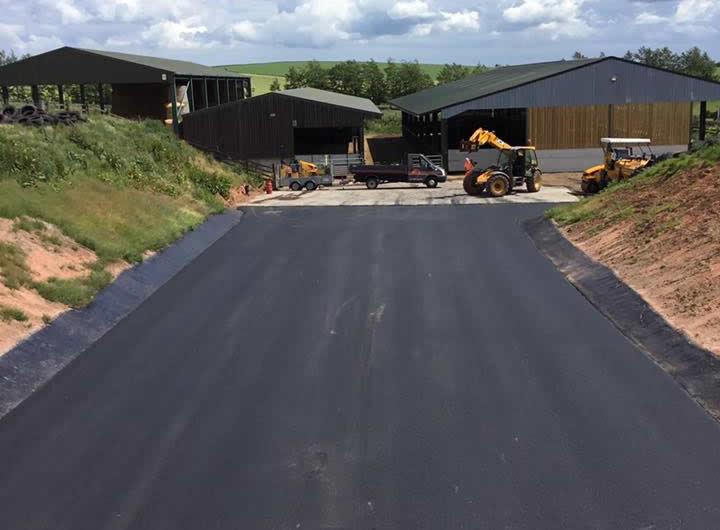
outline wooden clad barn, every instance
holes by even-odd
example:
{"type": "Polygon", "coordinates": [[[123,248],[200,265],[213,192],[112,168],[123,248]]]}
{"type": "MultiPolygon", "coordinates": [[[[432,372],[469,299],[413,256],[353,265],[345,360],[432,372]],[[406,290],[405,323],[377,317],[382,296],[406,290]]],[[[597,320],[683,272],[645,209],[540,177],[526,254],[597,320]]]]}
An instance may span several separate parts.
{"type": "MultiPolygon", "coordinates": [[[[572,61],[560,61],[502,67],[460,80],[395,99],[392,104],[403,111],[403,137],[418,150],[430,154],[442,154],[447,168],[451,171],[461,170],[466,153],[459,152],[460,140],[467,139],[478,126],[492,130],[511,145],[535,145],[544,171],[579,171],[597,162],[600,137],[643,137],[652,139],[655,152],[686,150],[690,140],[692,103],[720,99],[720,83],[696,78],[613,57],[572,61]]],[[[497,154],[489,150],[482,150],[470,156],[485,165],[493,161],[497,154]]]]}
{"type": "Polygon", "coordinates": [[[311,88],[302,88],[276,92],[192,113],[186,116],[183,126],[183,136],[188,142],[197,147],[237,159],[267,159],[288,157],[298,154],[346,154],[350,145],[355,146],[355,152],[363,153],[365,119],[379,117],[382,113],[370,100],[311,88]]]}

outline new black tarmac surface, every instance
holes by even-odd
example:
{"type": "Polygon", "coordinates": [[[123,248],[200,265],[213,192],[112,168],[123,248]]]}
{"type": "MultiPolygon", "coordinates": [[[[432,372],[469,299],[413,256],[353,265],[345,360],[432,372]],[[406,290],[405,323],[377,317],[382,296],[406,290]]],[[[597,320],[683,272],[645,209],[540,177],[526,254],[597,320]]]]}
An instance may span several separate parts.
{"type": "Polygon", "coordinates": [[[590,305],[534,247],[520,223],[541,214],[544,206],[511,204],[486,206],[250,209],[239,224],[34,395],[0,421],[0,529],[149,529],[335,530],[554,528],[720,528],[720,427],[677,384],[590,305]]]}

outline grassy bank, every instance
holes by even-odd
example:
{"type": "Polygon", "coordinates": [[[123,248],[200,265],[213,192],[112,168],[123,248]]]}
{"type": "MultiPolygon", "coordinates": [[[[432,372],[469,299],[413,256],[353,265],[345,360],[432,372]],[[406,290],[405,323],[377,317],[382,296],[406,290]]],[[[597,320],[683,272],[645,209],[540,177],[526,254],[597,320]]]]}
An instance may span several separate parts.
{"type": "Polygon", "coordinates": [[[634,202],[636,193],[648,188],[658,188],[673,190],[673,177],[678,173],[698,168],[706,168],[720,163],[720,145],[711,145],[693,152],[683,154],[660,163],[641,173],[637,177],[610,186],[597,195],[587,197],[575,203],[558,206],[549,210],[546,215],[554,220],[562,227],[586,221],[597,221],[593,230],[603,230],[627,218],[637,218],[638,222],[648,221],[647,217],[662,214],[672,209],[679,199],[676,194],[679,190],[668,193],[667,205],[657,205],[653,211],[640,213],[637,206],[634,202]]]}
{"type": "Polygon", "coordinates": [[[48,221],[79,243],[93,250],[104,260],[124,259],[132,262],[140,260],[144,251],[161,249],[201,222],[211,213],[221,211],[232,186],[241,182],[243,177],[177,139],[157,121],[132,121],[98,115],[89,122],[72,127],[31,128],[7,125],[0,127],[0,217],[13,219],[25,216],[48,221]]]}
{"type": "MultiPolygon", "coordinates": [[[[146,252],[161,250],[205,220],[208,215],[222,211],[233,187],[238,187],[251,179],[182,142],[157,121],[133,121],[107,116],[95,116],[89,122],[70,127],[26,127],[14,125],[0,125],[0,218],[14,219],[13,232],[24,231],[36,238],[42,246],[53,251],[63,246],[75,250],[81,245],[95,252],[96,261],[84,264],[85,273],[73,278],[49,278],[43,281],[33,279],[31,257],[18,246],[7,241],[0,241],[0,280],[11,290],[25,288],[34,290],[47,300],[75,307],[87,305],[99,290],[113,280],[107,266],[121,259],[131,263],[141,261],[146,252]],[[65,242],[38,220],[46,221],[59,229],[65,242]]],[[[13,316],[6,312],[5,320],[13,316]]]]}

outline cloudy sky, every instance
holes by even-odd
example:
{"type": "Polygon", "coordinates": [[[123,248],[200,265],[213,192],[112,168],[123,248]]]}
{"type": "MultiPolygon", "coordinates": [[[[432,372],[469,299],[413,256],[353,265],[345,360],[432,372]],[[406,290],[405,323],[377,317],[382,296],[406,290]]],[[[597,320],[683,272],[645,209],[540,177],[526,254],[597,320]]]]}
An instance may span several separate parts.
{"type": "Polygon", "coordinates": [[[478,64],[517,63],[570,57],[576,49],[591,57],[602,51],[611,56],[642,46],[669,46],[677,51],[696,45],[708,51],[715,59],[720,59],[720,0],[490,0],[471,2],[455,0],[0,0],[0,49],[35,54],[64,45],[113,50],[193,60],[207,64],[216,64],[313,59],[417,59],[423,62],[478,64]]]}

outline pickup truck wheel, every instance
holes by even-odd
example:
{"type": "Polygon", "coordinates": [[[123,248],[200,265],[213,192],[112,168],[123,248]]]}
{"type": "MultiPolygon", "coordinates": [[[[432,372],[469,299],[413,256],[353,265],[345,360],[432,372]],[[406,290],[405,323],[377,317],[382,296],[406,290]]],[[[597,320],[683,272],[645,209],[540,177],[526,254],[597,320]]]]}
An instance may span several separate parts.
{"type": "Polygon", "coordinates": [[[428,188],[433,188],[437,187],[438,183],[438,182],[437,178],[431,176],[426,179],[425,184],[428,188]]]}
{"type": "Polygon", "coordinates": [[[313,181],[308,181],[305,186],[308,191],[312,191],[316,189],[317,186],[316,185],[313,181]]]}
{"type": "Polygon", "coordinates": [[[375,177],[368,177],[366,180],[366,187],[369,189],[376,189],[378,186],[378,179],[375,177]]]}
{"type": "Polygon", "coordinates": [[[295,181],[290,184],[290,189],[294,191],[298,191],[302,188],[299,182],[295,181]]]}

